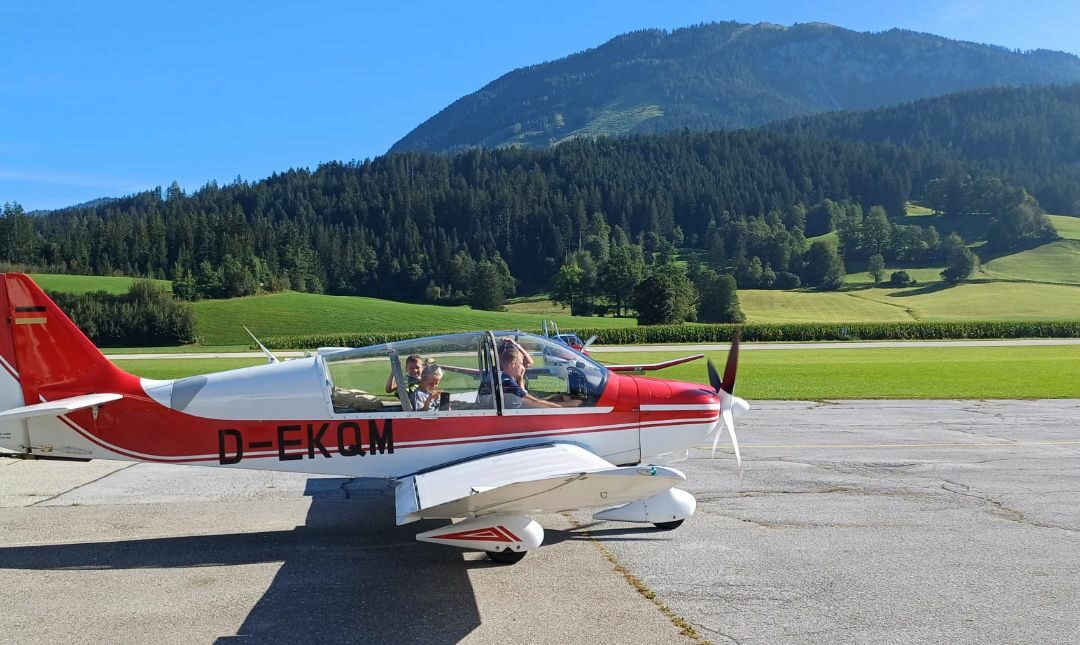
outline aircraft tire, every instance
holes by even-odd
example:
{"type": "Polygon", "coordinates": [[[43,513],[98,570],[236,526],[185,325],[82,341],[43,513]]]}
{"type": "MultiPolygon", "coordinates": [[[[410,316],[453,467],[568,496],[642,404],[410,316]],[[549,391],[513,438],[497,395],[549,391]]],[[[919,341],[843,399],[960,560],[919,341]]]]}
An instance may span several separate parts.
{"type": "Polygon", "coordinates": [[[499,564],[508,565],[517,563],[524,558],[528,551],[513,551],[509,549],[501,551],[490,551],[486,552],[488,557],[493,561],[499,564]]]}
{"type": "Polygon", "coordinates": [[[660,522],[654,523],[655,527],[661,530],[666,531],[674,530],[683,524],[684,520],[680,518],[680,520],[671,521],[667,522],[660,522]]]}

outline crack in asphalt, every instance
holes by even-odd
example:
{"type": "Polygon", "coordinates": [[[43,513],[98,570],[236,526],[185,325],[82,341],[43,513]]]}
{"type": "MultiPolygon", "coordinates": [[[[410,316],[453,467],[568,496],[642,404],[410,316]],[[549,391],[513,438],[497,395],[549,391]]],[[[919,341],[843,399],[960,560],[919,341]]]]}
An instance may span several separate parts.
{"type": "Polygon", "coordinates": [[[1007,520],[1028,526],[1039,528],[1057,529],[1069,532],[1080,533],[1080,528],[1037,521],[1029,519],[1024,512],[1011,507],[987,494],[971,490],[970,486],[944,479],[941,489],[953,494],[979,500],[993,507],[997,510],[994,514],[1007,520]],[[947,485],[955,486],[951,488],[947,485]]]}
{"type": "Polygon", "coordinates": [[[673,610],[665,603],[638,577],[630,571],[628,567],[622,564],[615,555],[580,522],[573,517],[569,512],[561,513],[574,528],[580,530],[592,543],[605,559],[613,565],[615,572],[620,574],[633,589],[650,602],[676,627],[680,629],[680,633],[698,645],[712,645],[709,641],[701,637],[696,629],[704,627],[697,624],[692,624],[673,610]]]}
{"type": "Polygon", "coordinates": [[[56,494],[47,498],[40,500],[28,505],[27,507],[33,507],[38,505],[58,498],[61,496],[102,480],[113,475],[123,471],[135,465],[140,462],[132,462],[122,467],[93,479],[82,483],[69,489],[56,494]]]}

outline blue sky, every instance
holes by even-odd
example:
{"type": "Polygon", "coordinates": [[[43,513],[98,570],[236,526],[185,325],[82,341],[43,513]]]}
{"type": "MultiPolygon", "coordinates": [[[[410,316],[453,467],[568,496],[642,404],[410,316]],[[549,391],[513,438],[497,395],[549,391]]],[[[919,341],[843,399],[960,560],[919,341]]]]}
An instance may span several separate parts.
{"type": "Polygon", "coordinates": [[[462,96],[517,67],[562,57],[638,28],[675,28],[713,20],[786,23],[821,21],[865,32],[899,27],[1021,49],[1047,48],[1080,54],[1080,4],[997,0],[779,2],[769,0],[713,2],[680,0],[517,3],[499,2],[284,2],[112,0],[5,0],[0,6],[0,202],[17,201],[28,210],[59,207],[103,196],[117,196],[176,181],[190,191],[212,179],[226,184],[238,175],[251,181],[291,167],[314,167],[322,161],[362,159],[379,155],[412,128],[462,96]]]}

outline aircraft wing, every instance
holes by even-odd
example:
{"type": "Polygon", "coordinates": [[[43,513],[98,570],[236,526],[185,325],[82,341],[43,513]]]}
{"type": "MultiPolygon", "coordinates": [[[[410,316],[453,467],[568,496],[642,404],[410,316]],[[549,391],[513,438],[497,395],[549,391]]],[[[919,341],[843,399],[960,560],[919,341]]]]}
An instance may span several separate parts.
{"type": "Polygon", "coordinates": [[[83,395],[51,401],[10,409],[0,412],[0,420],[52,416],[61,416],[78,410],[101,405],[122,399],[124,395],[112,393],[95,394],[83,395]]]}
{"type": "Polygon", "coordinates": [[[420,519],[473,517],[497,513],[531,515],[602,506],[609,506],[642,499],[671,488],[686,479],[679,470],[656,466],[618,467],[581,447],[569,444],[548,444],[492,454],[421,472],[398,480],[396,490],[397,523],[404,524],[420,519]]]}
{"type": "Polygon", "coordinates": [[[704,358],[705,354],[699,354],[688,356],[650,364],[626,365],[604,365],[608,370],[616,372],[636,372],[660,370],[666,368],[704,358]]]}

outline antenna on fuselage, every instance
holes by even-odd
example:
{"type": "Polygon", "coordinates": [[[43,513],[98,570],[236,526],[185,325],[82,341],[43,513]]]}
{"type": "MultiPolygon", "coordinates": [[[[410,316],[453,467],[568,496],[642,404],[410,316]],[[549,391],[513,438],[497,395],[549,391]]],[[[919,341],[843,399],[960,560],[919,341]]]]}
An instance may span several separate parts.
{"type": "Polygon", "coordinates": [[[268,358],[268,363],[272,364],[280,362],[278,358],[271,353],[255,336],[245,325],[244,330],[248,333],[259,348],[268,358]]]}

